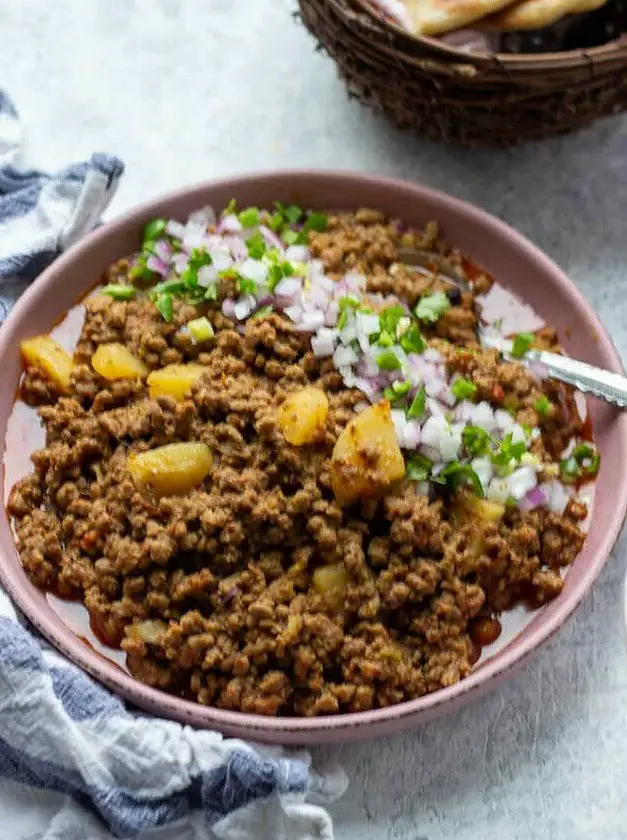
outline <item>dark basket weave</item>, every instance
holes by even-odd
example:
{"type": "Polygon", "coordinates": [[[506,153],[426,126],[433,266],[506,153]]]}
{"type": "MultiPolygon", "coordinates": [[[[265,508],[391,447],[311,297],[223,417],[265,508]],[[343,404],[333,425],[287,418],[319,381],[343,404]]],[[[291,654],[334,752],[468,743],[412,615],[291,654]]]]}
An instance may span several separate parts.
{"type": "Polygon", "coordinates": [[[621,39],[592,49],[534,55],[471,54],[428,38],[417,37],[382,19],[361,0],[299,0],[300,16],[307,29],[335,61],[351,95],[365,104],[383,112],[397,127],[410,128],[431,139],[455,142],[468,146],[508,146],[525,141],[574,131],[604,116],[627,110],[627,39],[621,39]]]}

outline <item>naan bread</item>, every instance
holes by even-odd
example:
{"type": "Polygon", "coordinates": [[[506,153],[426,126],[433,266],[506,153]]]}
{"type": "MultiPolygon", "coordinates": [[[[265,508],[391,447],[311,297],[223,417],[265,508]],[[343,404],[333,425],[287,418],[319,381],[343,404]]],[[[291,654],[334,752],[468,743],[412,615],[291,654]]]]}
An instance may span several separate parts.
{"type": "Polygon", "coordinates": [[[407,11],[411,20],[414,33],[420,35],[440,35],[466,26],[495,13],[508,6],[512,0],[405,0],[407,11]]]}
{"type": "Polygon", "coordinates": [[[535,30],[548,26],[570,14],[580,14],[594,10],[604,5],[607,0],[521,0],[523,1],[510,6],[480,22],[479,28],[491,31],[535,30]]]}

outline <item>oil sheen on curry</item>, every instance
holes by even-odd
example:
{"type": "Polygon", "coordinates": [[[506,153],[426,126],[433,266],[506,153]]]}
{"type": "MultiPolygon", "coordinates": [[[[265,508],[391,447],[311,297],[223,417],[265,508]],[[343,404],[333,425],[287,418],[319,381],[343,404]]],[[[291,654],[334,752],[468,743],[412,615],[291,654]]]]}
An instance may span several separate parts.
{"type": "Polygon", "coordinates": [[[35,586],[87,613],[98,649],[112,649],[134,677],[147,684],[218,708],[266,715],[309,716],[364,711],[412,700],[463,679],[516,610],[540,607],[562,591],[564,574],[582,547],[598,459],[591,433],[571,391],[524,362],[530,346],[560,351],[555,330],[440,239],[436,222],[415,231],[373,209],[320,213],[278,203],[271,209],[237,208],[234,201],[218,215],[204,207],[184,222],[155,218],[144,231],[140,251],[111,265],[101,285],[48,336],[34,336],[21,344],[25,368],[6,446],[8,504],[23,568],[35,586]],[[423,267],[411,268],[399,261],[400,246],[421,250],[423,267]],[[429,260],[443,257],[458,284],[440,278],[429,260]],[[502,338],[498,351],[482,345],[485,334],[502,338]]]}

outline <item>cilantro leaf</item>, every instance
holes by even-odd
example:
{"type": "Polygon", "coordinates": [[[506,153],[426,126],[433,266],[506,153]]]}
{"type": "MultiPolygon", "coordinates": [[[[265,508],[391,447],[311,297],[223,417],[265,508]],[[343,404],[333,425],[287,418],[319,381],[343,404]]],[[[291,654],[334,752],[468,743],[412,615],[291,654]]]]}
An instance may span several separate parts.
{"type": "Polygon", "coordinates": [[[441,316],[451,307],[451,303],[445,293],[441,291],[422,297],[414,309],[414,313],[417,318],[428,323],[436,323],[441,316]]]}

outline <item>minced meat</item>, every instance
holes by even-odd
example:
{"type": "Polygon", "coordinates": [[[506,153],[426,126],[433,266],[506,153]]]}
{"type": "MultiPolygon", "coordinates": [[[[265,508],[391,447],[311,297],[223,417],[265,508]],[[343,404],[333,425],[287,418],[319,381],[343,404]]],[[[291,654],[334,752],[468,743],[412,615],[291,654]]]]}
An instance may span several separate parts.
{"type": "MultiPolygon", "coordinates": [[[[149,300],[116,301],[99,295],[86,300],[85,321],[76,350],[71,393],[62,397],[34,368],[26,371],[21,394],[27,402],[37,405],[46,430],[46,446],[32,455],[34,472],[14,486],[9,503],[23,567],[36,585],[82,601],[101,640],[126,650],[129,671],[142,682],[220,708],[266,715],[315,715],[368,710],[402,702],[450,685],[468,675],[477,655],[472,622],[508,608],[521,599],[542,605],[562,590],[561,568],[572,562],[583,544],[581,505],[571,505],[562,516],[540,509],[525,513],[510,507],[501,522],[483,527],[457,516],[455,498],[419,495],[414,484],[404,481],[383,499],[340,508],[331,491],[329,460],[333,445],[364,395],[345,388],[330,360],[315,359],[308,338],[279,313],[248,321],[242,331],[212,303],[203,309],[216,331],[213,341],[196,346],[179,326],[198,314],[197,308],[175,302],[175,320],[167,324],[149,300]],[[211,474],[187,495],[153,498],[136,488],[127,468],[128,454],[179,441],[202,441],[215,455],[211,474]],[[105,382],[89,365],[98,344],[120,341],[150,369],[193,360],[206,369],[185,401],[150,397],[142,381],[105,382]],[[324,388],[330,403],[323,441],[298,448],[286,442],[277,422],[277,409],[287,394],[310,383],[324,388]],[[312,584],[312,574],[320,564],[343,564],[348,580],[340,601],[325,599],[312,584]]],[[[480,398],[509,409],[528,425],[545,424],[536,454],[560,449],[580,428],[566,413],[543,419],[532,408],[543,390],[523,368],[479,347],[476,334],[478,315],[472,292],[452,295],[453,306],[430,332],[452,368],[474,381],[480,398]]],[[[366,272],[371,293],[396,293],[413,303],[426,291],[451,288],[396,264],[399,228],[374,210],[330,217],[328,231],[310,234],[310,248],[332,275],[356,268],[366,272]]],[[[446,252],[432,226],[414,239],[420,246],[446,252]]],[[[110,279],[125,277],[130,263],[124,259],[110,270],[110,279]]],[[[553,382],[550,395],[557,406],[568,404],[553,382]]],[[[475,289],[485,291],[491,281],[482,276],[475,289]]]]}

